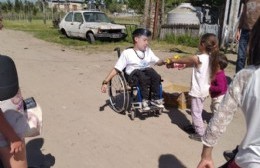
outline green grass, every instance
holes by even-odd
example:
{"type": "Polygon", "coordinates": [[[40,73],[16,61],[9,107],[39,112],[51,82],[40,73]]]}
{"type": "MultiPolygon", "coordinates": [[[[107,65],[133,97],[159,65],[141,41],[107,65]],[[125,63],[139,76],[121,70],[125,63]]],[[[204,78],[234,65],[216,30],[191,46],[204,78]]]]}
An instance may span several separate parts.
{"type": "Polygon", "coordinates": [[[167,42],[172,44],[183,45],[193,47],[197,47],[199,43],[199,37],[191,37],[188,35],[182,35],[178,36],[172,35],[166,35],[165,40],[167,42]]]}
{"type": "MultiPolygon", "coordinates": [[[[131,41],[132,41],[131,32],[135,29],[136,25],[128,25],[127,27],[127,31],[129,35],[126,39],[125,41],[117,42],[104,42],[98,41],[97,40],[95,44],[90,44],[84,40],[74,39],[68,38],[63,35],[59,33],[58,29],[53,27],[52,23],[49,19],[44,25],[43,20],[33,20],[32,22],[24,21],[14,21],[4,20],[4,24],[5,28],[15,30],[24,31],[34,35],[34,37],[41,39],[45,41],[55,43],[67,47],[74,49],[81,50],[86,50],[91,52],[100,51],[111,51],[116,47],[118,47],[125,48],[133,45],[131,41]]],[[[184,51],[194,53],[195,48],[188,47],[181,44],[183,43],[176,43],[169,41],[164,41],[155,40],[151,41],[151,47],[154,49],[169,51],[173,48],[178,48],[184,51]]]]}

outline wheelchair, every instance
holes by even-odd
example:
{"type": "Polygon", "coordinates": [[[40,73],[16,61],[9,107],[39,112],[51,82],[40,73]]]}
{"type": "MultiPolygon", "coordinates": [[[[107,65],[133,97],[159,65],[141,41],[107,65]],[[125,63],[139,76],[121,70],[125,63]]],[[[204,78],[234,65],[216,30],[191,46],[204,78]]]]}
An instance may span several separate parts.
{"type": "MultiPolygon", "coordinates": [[[[110,105],[113,110],[118,113],[125,114],[127,111],[130,115],[131,121],[132,119],[133,121],[136,116],[139,111],[139,114],[148,113],[153,113],[153,114],[158,116],[162,114],[163,110],[164,109],[156,106],[150,106],[150,110],[144,110],[142,107],[142,98],[139,86],[138,85],[134,86],[130,86],[128,82],[127,81],[127,75],[123,72],[118,72],[118,74],[113,77],[108,84],[108,90],[110,105]]],[[[118,59],[120,56],[120,48],[115,48],[114,51],[117,51],[118,59]]],[[[160,98],[162,98],[162,85],[160,85],[160,98]]]]}

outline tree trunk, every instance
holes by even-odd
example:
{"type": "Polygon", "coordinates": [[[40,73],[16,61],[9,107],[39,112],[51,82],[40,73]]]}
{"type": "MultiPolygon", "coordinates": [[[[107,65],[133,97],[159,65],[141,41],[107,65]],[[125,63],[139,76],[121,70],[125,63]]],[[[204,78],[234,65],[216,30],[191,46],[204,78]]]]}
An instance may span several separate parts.
{"type": "Polygon", "coordinates": [[[150,0],[145,0],[145,4],[144,15],[144,19],[142,25],[144,28],[147,28],[148,24],[149,10],[150,4],[150,0]]]}

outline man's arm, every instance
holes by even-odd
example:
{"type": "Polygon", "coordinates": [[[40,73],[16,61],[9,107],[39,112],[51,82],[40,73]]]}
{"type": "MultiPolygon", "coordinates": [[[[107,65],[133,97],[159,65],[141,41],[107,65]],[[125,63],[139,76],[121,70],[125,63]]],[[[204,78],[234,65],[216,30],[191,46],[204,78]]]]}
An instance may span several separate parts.
{"type": "Polygon", "coordinates": [[[236,32],[235,39],[237,43],[240,39],[241,31],[241,30],[244,23],[245,13],[246,15],[245,11],[246,13],[246,5],[245,4],[241,4],[243,5],[242,13],[239,19],[239,24],[236,32]]]}

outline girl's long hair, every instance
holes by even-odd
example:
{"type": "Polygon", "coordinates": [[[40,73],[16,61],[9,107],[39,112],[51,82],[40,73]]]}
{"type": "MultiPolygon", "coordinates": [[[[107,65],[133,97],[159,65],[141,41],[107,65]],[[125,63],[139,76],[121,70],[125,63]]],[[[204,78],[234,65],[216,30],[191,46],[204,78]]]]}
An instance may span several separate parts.
{"type": "Polygon", "coordinates": [[[250,35],[249,46],[249,50],[248,65],[256,65],[254,66],[260,65],[260,17],[259,17],[252,30],[250,35]]]}
{"type": "Polygon", "coordinates": [[[207,33],[203,35],[202,36],[200,40],[200,45],[204,46],[205,50],[205,51],[210,57],[210,62],[209,64],[211,72],[210,78],[212,79],[214,77],[217,70],[218,64],[213,62],[217,61],[215,57],[219,54],[219,46],[218,39],[216,35],[212,33],[207,33]]]}
{"type": "Polygon", "coordinates": [[[201,46],[202,44],[205,48],[206,53],[209,55],[210,55],[215,52],[218,52],[219,51],[218,40],[217,36],[215,34],[211,33],[205,33],[205,34],[201,36],[200,43],[201,46]]]}

